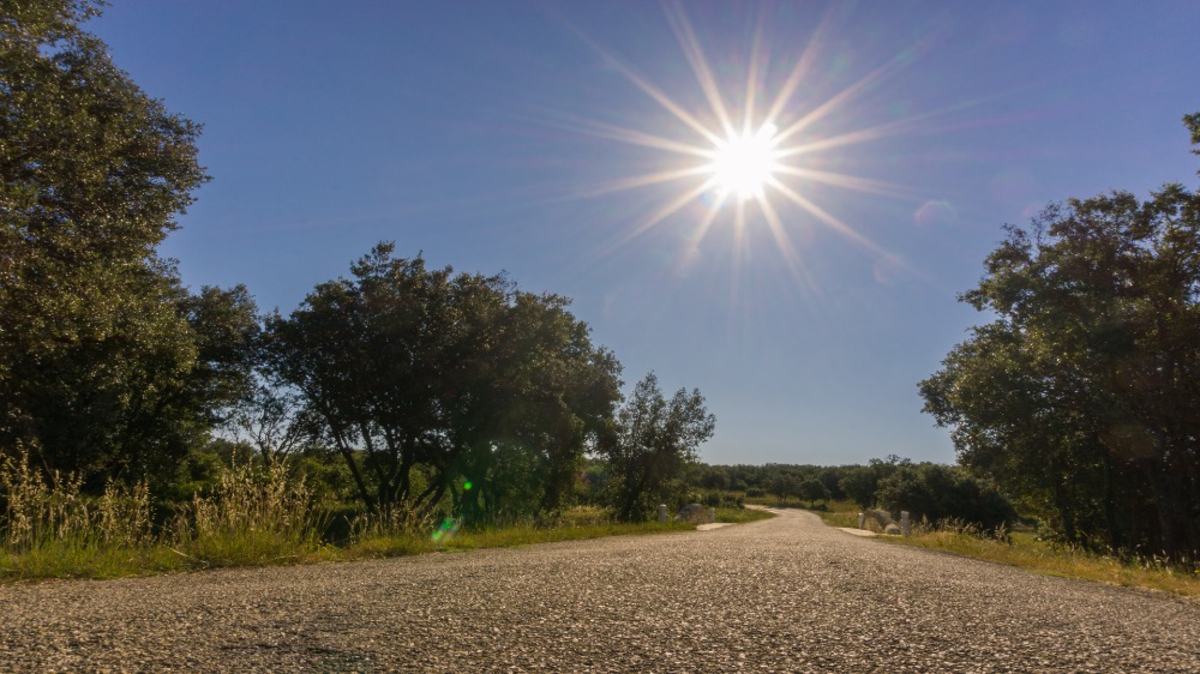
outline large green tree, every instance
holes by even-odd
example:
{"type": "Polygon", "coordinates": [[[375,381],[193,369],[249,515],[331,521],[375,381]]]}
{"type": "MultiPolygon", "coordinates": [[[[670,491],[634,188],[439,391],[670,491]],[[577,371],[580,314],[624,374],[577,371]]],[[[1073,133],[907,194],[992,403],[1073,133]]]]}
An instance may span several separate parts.
{"type": "MultiPolygon", "coordinates": [[[[1009,226],[1007,239],[986,260],[986,274],[978,288],[962,295],[962,300],[997,317],[951,351],[939,372],[919,385],[928,411],[940,425],[951,427],[961,462],[987,475],[1059,528],[1067,539],[1098,547],[1192,558],[1200,557],[1200,195],[1170,184],[1143,202],[1125,191],[1049,207],[1027,230],[1009,226]]],[[[1185,118],[1196,142],[1200,143],[1200,114],[1185,118]]]]}
{"type": "Polygon", "coordinates": [[[648,518],[660,503],[676,503],[686,487],[683,481],[685,469],[697,461],[697,447],[711,437],[715,429],[715,417],[706,410],[703,397],[698,390],[679,389],[669,400],[662,395],[655,373],[649,373],[636,384],[630,398],[618,412],[613,432],[607,436],[603,449],[612,471],[610,502],[618,518],[624,521],[636,521],[648,518]]]}
{"type": "Polygon", "coordinates": [[[162,473],[209,424],[237,382],[243,356],[233,353],[254,330],[252,305],[243,290],[205,292],[193,298],[180,285],[172,264],[156,257],[155,249],[193,199],[191,192],[207,179],[195,156],[199,127],[143,93],[109,58],[105,44],[79,27],[98,12],[100,3],[83,0],[6,0],[0,4],[0,316],[0,445],[26,444],[48,468],[79,470],[94,478],[123,473],[162,473]],[[212,318],[233,321],[221,327],[212,318]]]}
{"type": "Polygon", "coordinates": [[[342,454],[355,476],[361,496],[369,506],[421,513],[449,496],[458,511],[471,519],[558,509],[571,490],[584,453],[611,418],[618,393],[619,366],[609,351],[591,345],[588,327],[568,313],[565,298],[521,292],[503,277],[453,273],[452,268],[429,269],[422,258],[395,258],[392,244],[380,244],[351,267],[353,278],[321,283],[289,317],[276,316],[269,321],[268,360],[276,378],[300,391],[308,410],[320,417],[329,444],[342,454]]]}

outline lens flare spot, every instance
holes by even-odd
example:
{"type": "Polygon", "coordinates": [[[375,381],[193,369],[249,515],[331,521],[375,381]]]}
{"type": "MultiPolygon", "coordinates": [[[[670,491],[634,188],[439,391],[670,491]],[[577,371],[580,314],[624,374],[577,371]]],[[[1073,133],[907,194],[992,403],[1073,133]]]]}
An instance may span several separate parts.
{"type": "Polygon", "coordinates": [[[432,534],[431,539],[436,542],[449,538],[458,532],[461,522],[456,518],[446,517],[432,534]]]}

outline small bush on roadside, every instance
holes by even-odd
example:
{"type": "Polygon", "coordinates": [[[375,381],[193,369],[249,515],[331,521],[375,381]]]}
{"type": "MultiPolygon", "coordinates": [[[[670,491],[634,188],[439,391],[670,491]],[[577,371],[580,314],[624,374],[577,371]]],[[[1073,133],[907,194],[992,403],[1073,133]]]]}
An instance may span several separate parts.
{"type": "Polygon", "coordinates": [[[721,491],[709,491],[705,493],[696,501],[706,506],[714,508],[726,508],[739,509],[744,507],[744,498],[737,494],[721,491]]]}

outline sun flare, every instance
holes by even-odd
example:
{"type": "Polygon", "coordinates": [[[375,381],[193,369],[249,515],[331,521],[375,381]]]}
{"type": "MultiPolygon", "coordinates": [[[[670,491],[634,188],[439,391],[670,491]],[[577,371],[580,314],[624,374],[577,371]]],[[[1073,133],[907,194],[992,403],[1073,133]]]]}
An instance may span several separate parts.
{"type": "Polygon", "coordinates": [[[712,180],[722,198],[731,195],[743,200],[763,197],[765,187],[780,168],[776,135],[778,128],[767,122],[755,133],[745,132],[731,136],[716,143],[711,153],[712,163],[708,166],[712,173],[712,180]]]}
{"type": "Polygon", "coordinates": [[[835,14],[827,15],[790,69],[768,81],[767,72],[774,66],[763,30],[767,22],[764,14],[755,34],[744,84],[719,83],[717,73],[729,68],[712,69],[681,3],[663,4],[667,18],[709,109],[690,110],[616,56],[579,32],[584,41],[632,84],[674,117],[679,125],[659,132],[643,127],[620,126],[593,119],[577,119],[583,132],[661,152],[665,160],[660,170],[612,180],[587,192],[590,196],[669,184],[690,184],[640,222],[628,228],[601,255],[608,254],[642,236],[662,222],[701,203],[708,212],[699,214],[687,244],[695,248],[726,214],[732,225],[735,265],[748,238],[765,229],[798,281],[808,283],[800,250],[793,240],[794,232],[824,228],[883,260],[899,259],[818,202],[829,200],[832,190],[848,190],[896,198],[910,198],[900,185],[829,170],[831,154],[842,148],[917,129],[928,114],[892,120],[873,126],[831,130],[821,122],[833,119],[910,60],[910,49],[902,52],[822,100],[804,99],[804,81],[820,66],[823,39],[835,14]],[[762,100],[761,93],[774,88],[775,96],[762,100]]]}

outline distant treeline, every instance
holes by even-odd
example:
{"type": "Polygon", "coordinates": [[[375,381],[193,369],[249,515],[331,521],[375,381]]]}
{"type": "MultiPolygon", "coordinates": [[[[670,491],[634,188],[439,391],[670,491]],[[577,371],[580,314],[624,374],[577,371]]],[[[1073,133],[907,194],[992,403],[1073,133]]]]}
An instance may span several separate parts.
{"type": "Polygon", "coordinates": [[[991,484],[972,475],[960,467],[925,462],[916,463],[892,455],[884,459],[873,459],[866,465],[823,466],[778,464],[754,465],[700,465],[693,472],[693,484],[697,489],[741,492],[750,497],[772,496],[782,501],[794,498],[809,502],[810,507],[831,500],[852,500],[864,509],[879,508],[898,516],[901,511],[909,511],[915,519],[926,518],[931,524],[950,519],[976,524],[988,530],[1015,522],[1017,514],[1010,502],[991,484]]]}

